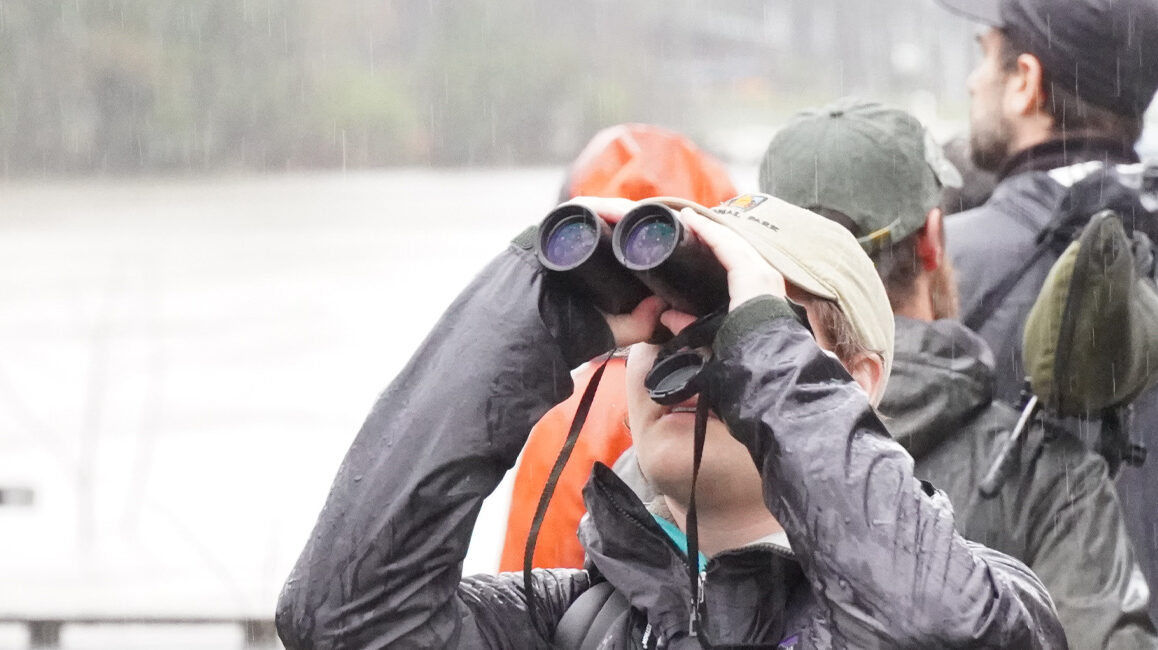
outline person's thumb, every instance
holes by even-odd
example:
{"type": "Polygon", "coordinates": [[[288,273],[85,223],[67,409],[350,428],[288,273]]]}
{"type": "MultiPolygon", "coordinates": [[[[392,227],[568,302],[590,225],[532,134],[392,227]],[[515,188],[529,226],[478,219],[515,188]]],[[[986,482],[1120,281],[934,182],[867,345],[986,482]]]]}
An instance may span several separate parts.
{"type": "Polygon", "coordinates": [[[650,339],[656,328],[661,314],[669,307],[662,299],[653,295],[640,302],[630,314],[616,315],[609,315],[607,319],[618,347],[622,347],[650,339]]]}

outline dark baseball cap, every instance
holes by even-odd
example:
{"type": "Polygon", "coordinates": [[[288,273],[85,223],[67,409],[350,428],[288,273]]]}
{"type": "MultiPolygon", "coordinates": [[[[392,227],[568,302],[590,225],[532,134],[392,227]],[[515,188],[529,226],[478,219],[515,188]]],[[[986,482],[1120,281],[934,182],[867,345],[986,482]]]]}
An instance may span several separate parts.
{"type": "Polygon", "coordinates": [[[939,205],[943,187],[960,187],[961,175],[945,157],[943,151],[917,119],[903,110],[855,98],[846,98],[822,108],[799,113],[774,136],[765,153],[759,172],[759,190],[813,211],[834,211],[844,214],[860,228],[859,243],[870,254],[892,245],[924,226],[928,212],[939,205]]]}
{"type": "Polygon", "coordinates": [[[1073,92],[1089,103],[1107,108],[1119,114],[1136,116],[1144,113],[1158,90],[1158,0],[936,0],[955,13],[999,29],[1025,50],[1039,59],[1049,80],[1073,92]]]}

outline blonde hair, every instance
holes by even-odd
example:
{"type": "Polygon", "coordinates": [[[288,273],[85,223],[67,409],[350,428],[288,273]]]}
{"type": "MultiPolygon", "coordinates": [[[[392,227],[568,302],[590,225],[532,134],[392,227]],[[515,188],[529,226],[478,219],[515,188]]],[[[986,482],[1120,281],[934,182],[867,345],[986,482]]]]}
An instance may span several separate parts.
{"type": "Polygon", "coordinates": [[[832,343],[832,351],[846,367],[851,367],[860,355],[874,355],[883,360],[883,354],[879,351],[869,348],[858,331],[854,327],[835,301],[814,296],[810,296],[804,299],[811,307],[825,338],[832,343]]]}

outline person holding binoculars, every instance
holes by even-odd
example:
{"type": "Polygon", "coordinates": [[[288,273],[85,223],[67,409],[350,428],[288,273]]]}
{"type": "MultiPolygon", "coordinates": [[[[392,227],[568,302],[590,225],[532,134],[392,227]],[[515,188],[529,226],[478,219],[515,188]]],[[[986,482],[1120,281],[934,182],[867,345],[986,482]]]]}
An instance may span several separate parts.
{"type": "Polygon", "coordinates": [[[279,599],[276,625],[287,648],[442,647],[764,648],[907,647],[1065,648],[1065,638],[1045,588],[1022,563],[957,535],[952,508],[942,494],[912,476],[912,459],[890,436],[873,409],[887,381],[892,355],[893,320],[886,293],[868,258],[847,229],[767,195],[744,195],[711,210],[680,201],[576,200],[538,231],[524,233],[465,289],[374,407],[345,459],[315,528],[279,599]],[[535,419],[571,392],[569,368],[624,344],[631,345],[627,374],[629,420],[641,469],[661,496],[647,506],[607,467],[597,463],[584,493],[589,515],[580,526],[588,568],[461,577],[462,562],[481,503],[515,461],[535,419]]]}
{"type": "MultiPolygon", "coordinates": [[[[572,448],[567,465],[554,484],[551,500],[537,529],[532,566],[544,568],[583,568],[585,553],[577,537],[578,524],[586,511],[581,492],[596,461],[609,465],[642,495],[650,491],[636,467],[627,420],[624,384],[627,350],[620,348],[606,364],[589,361],[573,371],[574,395],[549,410],[532,429],[514,471],[499,571],[519,571],[525,566],[525,553],[538,502],[574,420],[582,396],[597,370],[602,378],[583,425],[583,432],[572,448]]],[[[658,196],[680,197],[705,205],[717,205],[737,195],[725,166],[682,134],[651,124],[624,122],[598,131],[570,164],[560,190],[560,203],[579,196],[640,200],[658,196]]]]}

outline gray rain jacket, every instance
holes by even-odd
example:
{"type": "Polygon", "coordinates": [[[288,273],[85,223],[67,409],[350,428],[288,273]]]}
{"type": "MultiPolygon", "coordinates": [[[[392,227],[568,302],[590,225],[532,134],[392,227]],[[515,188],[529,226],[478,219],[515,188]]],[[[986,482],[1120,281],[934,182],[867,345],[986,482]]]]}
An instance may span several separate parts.
{"type": "MultiPolygon", "coordinates": [[[[407,366],[379,398],[339,470],[326,504],[279,600],[275,622],[287,648],[548,648],[528,622],[521,573],[461,578],[462,563],[480,505],[514,462],[535,421],[573,389],[568,370],[613,345],[607,328],[593,308],[572,301],[539,266],[532,252],[517,245],[490,264],[451,306],[407,366]]],[[[716,643],[755,642],[788,648],[1065,648],[1065,640],[1048,595],[1038,580],[1021,562],[961,539],[945,497],[913,478],[911,457],[889,436],[862,393],[832,355],[822,352],[782,300],[766,297],[751,301],[730,315],[716,340],[715,403],[735,436],[748,446],[764,479],[765,499],[788,533],[797,557],[786,558],[770,546],[720,553],[706,567],[704,611],[708,635],[716,643]]],[[[631,491],[604,466],[597,466],[585,493],[590,518],[582,533],[592,566],[589,570],[535,570],[532,585],[549,627],[594,580],[608,580],[633,606],[609,631],[603,648],[640,648],[643,628],[651,625],[650,640],[671,648],[699,648],[698,638],[688,638],[689,603],[685,559],[631,491]]]]}
{"type": "Polygon", "coordinates": [[[1017,470],[993,499],[982,498],[977,488],[1018,419],[1017,411],[993,399],[992,355],[981,339],[956,321],[944,320],[929,323],[897,316],[895,357],[888,389],[879,409],[895,438],[914,456],[917,474],[946,492],[955,507],[958,530],[967,538],[1025,561],[1050,591],[1072,649],[1158,648],[1158,640],[1147,614],[1147,590],[1123,523],[1120,508],[1104,460],[1067,432],[1059,431],[1048,440],[1042,427],[1031,428],[1021,449],[1017,470]]]}
{"type": "MultiPolygon", "coordinates": [[[[1140,192],[1143,168],[1132,149],[1099,139],[1074,138],[1052,141],[1023,151],[1008,162],[999,175],[1000,181],[987,204],[945,219],[947,245],[959,285],[962,315],[967,315],[979,306],[989,290],[1021,265],[1035,247],[1037,235],[1050,224],[1071,186],[1105,165],[1117,165],[1122,177],[1140,192]]],[[[1158,388],[1152,388],[1136,400],[1132,436],[1150,449],[1150,459],[1141,467],[1123,466],[1118,478],[1118,494],[1135,551],[1152,591],[1158,588],[1158,485],[1158,388]]],[[[1016,404],[1025,376],[1021,358],[1024,322],[1056,257],[1048,254],[1028,270],[1001,305],[976,329],[996,356],[995,398],[1016,404]]],[[[1158,242],[1158,216],[1148,212],[1158,208],[1144,204],[1122,216],[1158,242]]],[[[1151,598],[1150,617],[1158,622],[1158,598],[1151,598]]]]}

